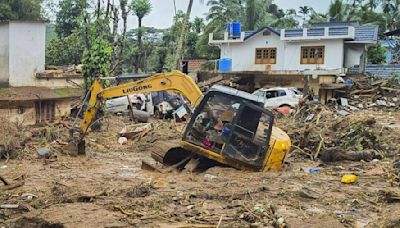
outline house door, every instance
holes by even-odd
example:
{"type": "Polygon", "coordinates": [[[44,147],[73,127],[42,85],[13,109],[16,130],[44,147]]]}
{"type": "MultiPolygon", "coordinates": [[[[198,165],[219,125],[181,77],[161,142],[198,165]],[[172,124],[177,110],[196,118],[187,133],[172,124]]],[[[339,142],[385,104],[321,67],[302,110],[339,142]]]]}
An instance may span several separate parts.
{"type": "Polygon", "coordinates": [[[55,102],[53,101],[36,101],[35,104],[35,114],[36,123],[40,123],[48,121],[51,122],[55,120],[55,102]]]}

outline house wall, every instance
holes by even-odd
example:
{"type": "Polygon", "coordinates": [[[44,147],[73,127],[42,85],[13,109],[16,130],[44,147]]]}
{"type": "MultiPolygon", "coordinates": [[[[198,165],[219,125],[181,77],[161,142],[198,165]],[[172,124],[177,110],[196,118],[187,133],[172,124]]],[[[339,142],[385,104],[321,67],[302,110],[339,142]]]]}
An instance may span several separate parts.
{"type": "Polygon", "coordinates": [[[0,87],[4,87],[8,86],[9,74],[9,69],[8,65],[9,61],[9,28],[8,24],[0,24],[0,87]]]}
{"type": "Polygon", "coordinates": [[[67,80],[67,78],[48,78],[50,79],[43,78],[39,78],[37,79],[36,80],[36,86],[39,87],[58,88],[77,88],[77,85],[82,85],[83,87],[84,82],[83,78],[72,78],[67,80]]]}
{"type": "MultiPolygon", "coordinates": [[[[36,118],[35,101],[21,101],[8,106],[2,105],[0,108],[0,115],[8,119],[12,122],[22,123],[22,125],[32,125],[36,124],[36,118]],[[21,113],[19,107],[21,107],[25,110],[21,113]]],[[[64,99],[55,101],[55,119],[59,119],[62,117],[70,115],[71,111],[71,105],[74,99],[64,99]]]]}
{"type": "Polygon", "coordinates": [[[30,86],[35,85],[35,73],[44,72],[45,68],[45,44],[46,24],[39,22],[23,22],[11,21],[9,25],[9,82],[10,86],[30,86]]]}
{"type": "Polygon", "coordinates": [[[250,38],[243,43],[235,43],[222,45],[221,50],[221,58],[232,58],[232,71],[266,71],[267,69],[266,64],[255,64],[255,48],[277,48],[277,57],[276,64],[271,64],[271,70],[279,70],[283,69],[284,63],[284,58],[283,53],[284,47],[284,43],[281,41],[279,36],[271,32],[271,34],[267,36],[263,36],[262,32],[250,38]]]}
{"type": "Polygon", "coordinates": [[[339,69],[343,68],[344,60],[344,44],[342,39],[318,41],[311,41],[291,42],[281,41],[279,36],[273,33],[268,36],[263,36],[261,31],[260,33],[250,38],[243,43],[229,43],[221,46],[221,58],[232,58],[232,71],[266,71],[270,70],[275,71],[279,70],[294,71],[310,69],[311,70],[320,68],[325,69],[339,69]],[[301,46],[325,46],[325,53],[324,64],[300,64],[301,50],[301,46]],[[277,48],[277,59],[276,64],[255,64],[255,48],[277,48]]]}
{"type": "Polygon", "coordinates": [[[338,69],[343,68],[344,56],[344,47],[343,40],[339,39],[335,40],[314,41],[292,42],[286,42],[284,56],[285,54],[285,62],[283,70],[304,70],[308,69],[313,70],[320,68],[325,69],[338,69]],[[301,47],[306,46],[325,46],[324,64],[300,64],[301,51],[301,47]]]}
{"type": "Polygon", "coordinates": [[[350,68],[360,64],[360,59],[362,54],[363,54],[365,46],[364,44],[345,44],[344,46],[345,56],[344,67],[346,68],[350,68]]]}
{"type": "Polygon", "coordinates": [[[34,102],[32,101],[27,101],[23,102],[18,103],[20,104],[15,104],[8,106],[10,107],[2,106],[0,109],[0,116],[2,116],[8,119],[9,121],[14,122],[22,123],[22,125],[31,125],[35,124],[35,113],[34,102]],[[21,113],[18,107],[21,107],[25,110],[21,113]]]}

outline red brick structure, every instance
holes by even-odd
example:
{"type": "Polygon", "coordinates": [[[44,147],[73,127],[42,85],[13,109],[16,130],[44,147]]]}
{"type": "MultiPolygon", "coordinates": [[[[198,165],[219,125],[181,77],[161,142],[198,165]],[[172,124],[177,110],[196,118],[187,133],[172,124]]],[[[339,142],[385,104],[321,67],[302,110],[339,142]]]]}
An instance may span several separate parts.
{"type": "Polygon", "coordinates": [[[182,62],[182,71],[185,73],[194,73],[200,71],[202,65],[206,63],[209,60],[205,59],[184,59],[182,62]]]}

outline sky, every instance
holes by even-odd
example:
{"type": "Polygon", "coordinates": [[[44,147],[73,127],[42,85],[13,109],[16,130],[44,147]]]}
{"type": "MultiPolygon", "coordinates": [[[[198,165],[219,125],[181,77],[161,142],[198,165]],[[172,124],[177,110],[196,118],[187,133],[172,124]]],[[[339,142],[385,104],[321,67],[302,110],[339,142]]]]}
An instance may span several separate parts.
{"type": "MultiPolygon", "coordinates": [[[[143,23],[146,27],[169,28],[172,24],[174,13],[174,9],[173,0],[151,0],[153,7],[152,12],[147,16],[143,19],[143,23]]],[[[275,0],[274,2],[281,8],[285,9],[294,8],[298,10],[299,6],[303,6],[305,5],[310,6],[318,12],[326,12],[328,8],[329,4],[331,0],[275,0]]],[[[194,18],[195,16],[204,17],[208,11],[208,7],[206,5],[207,0],[203,0],[204,3],[200,3],[200,0],[194,0],[191,18],[194,18]]],[[[176,4],[177,10],[181,10],[186,11],[188,0],[175,0],[176,4]]],[[[137,21],[135,17],[131,16],[128,20],[128,29],[137,27],[137,21]]]]}

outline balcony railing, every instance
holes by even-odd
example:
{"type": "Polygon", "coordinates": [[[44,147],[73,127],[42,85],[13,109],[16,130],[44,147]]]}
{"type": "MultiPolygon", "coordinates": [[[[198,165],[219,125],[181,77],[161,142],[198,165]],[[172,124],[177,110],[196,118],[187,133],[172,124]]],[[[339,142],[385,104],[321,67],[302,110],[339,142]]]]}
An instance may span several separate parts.
{"type": "Polygon", "coordinates": [[[354,27],[350,26],[342,26],[340,27],[318,27],[314,28],[294,29],[282,29],[281,32],[281,40],[285,40],[289,41],[293,40],[302,40],[325,39],[339,38],[348,39],[354,39],[355,32],[354,31],[354,27]]]}

